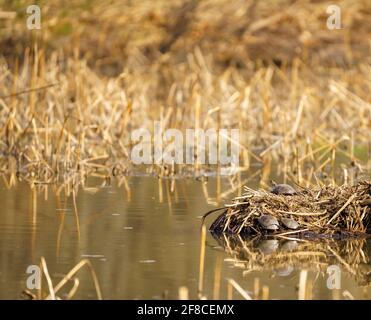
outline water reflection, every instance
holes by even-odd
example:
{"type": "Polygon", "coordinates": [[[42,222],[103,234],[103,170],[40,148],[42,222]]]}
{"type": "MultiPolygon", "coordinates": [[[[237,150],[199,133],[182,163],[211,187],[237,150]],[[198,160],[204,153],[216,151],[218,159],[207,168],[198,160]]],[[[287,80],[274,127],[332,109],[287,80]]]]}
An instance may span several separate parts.
{"type": "MultiPolygon", "coordinates": [[[[209,232],[204,232],[204,238],[200,237],[201,215],[218,206],[237,193],[242,184],[248,183],[250,187],[256,188],[259,181],[242,179],[240,183],[211,177],[206,181],[198,181],[193,179],[161,180],[150,177],[133,177],[120,181],[113,180],[111,185],[99,179],[91,179],[78,193],[74,193],[73,188],[60,188],[40,186],[31,189],[27,183],[16,183],[11,189],[5,184],[0,185],[0,202],[3,206],[0,215],[0,299],[16,299],[26,287],[26,270],[29,265],[39,264],[41,256],[45,258],[54,286],[82,259],[89,259],[96,272],[104,299],[142,299],[179,298],[179,288],[187,287],[190,298],[204,297],[208,299],[243,298],[231,286],[231,279],[250,295],[255,298],[284,299],[297,299],[300,273],[303,269],[308,270],[307,283],[311,283],[313,298],[318,299],[344,298],[343,292],[347,291],[352,297],[366,299],[369,292],[369,268],[370,242],[365,240],[348,242],[296,242],[272,239],[244,241],[240,239],[213,238],[209,232]],[[342,268],[341,291],[329,290],[326,286],[326,265],[337,264],[342,268]],[[299,252],[311,253],[307,258],[299,252]]],[[[96,299],[96,291],[89,271],[81,269],[78,274],[80,285],[74,298],[96,299]]],[[[72,283],[58,293],[61,298],[66,298],[72,283]]]]}
{"type": "Polygon", "coordinates": [[[302,270],[304,269],[316,272],[324,277],[330,265],[337,265],[345,275],[353,277],[355,282],[360,286],[366,286],[370,285],[371,279],[371,267],[370,263],[371,245],[371,241],[366,239],[337,240],[327,239],[325,240],[309,241],[301,239],[283,239],[258,237],[250,239],[244,239],[238,236],[234,237],[220,236],[215,235],[213,236],[232,259],[230,261],[234,262],[237,267],[242,268],[245,274],[257,271],[263,271],[269,273],[273,276],[286,277],[290,275],[296,270],[302,270]]]}

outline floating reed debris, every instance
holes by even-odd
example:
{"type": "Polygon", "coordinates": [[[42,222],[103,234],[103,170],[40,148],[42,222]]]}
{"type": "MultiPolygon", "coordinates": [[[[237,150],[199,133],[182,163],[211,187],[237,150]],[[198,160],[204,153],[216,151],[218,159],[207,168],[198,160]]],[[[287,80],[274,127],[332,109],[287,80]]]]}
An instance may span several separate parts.
{"type": "Polygon", "coordinates": [[[236,235],[272,235],[280,237],[329,237],[340,238],[354,236],[368,236],[371,231],[371,181],[362,181],[353,186],[327,186],[316,189],[303,188],[292,194],[277,194],[263,190],[255,190],[245,187],[245,194],[234,199],[211,225],[210,230],[215,233],[222,233],[236,235]]]}

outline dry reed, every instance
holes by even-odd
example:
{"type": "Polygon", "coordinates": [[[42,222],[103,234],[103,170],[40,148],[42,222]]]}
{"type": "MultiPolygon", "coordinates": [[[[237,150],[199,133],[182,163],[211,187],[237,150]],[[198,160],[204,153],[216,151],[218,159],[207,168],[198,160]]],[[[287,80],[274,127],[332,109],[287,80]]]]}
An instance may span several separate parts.
{"type": "Polygon", "coordinates": [[[227,209],[214,221],[210,228],[214,233],[239,234],[246,235],[267,234],[276,236],[305,237],[335,237],[358,236],[364,235],[370,232],[371,224],[370,216],[371,186],[370,181],[363,181],[354,186],[342,186],[338,187],[330,186],[314,189],[304,188],[294,195],[278,195],[262,190],[255,190],[245,187],[245,192],[242,196],[236,197],[232,204],[226,205],[227,209]],[[258,223],[258,218],[264,215],[276,217],[280,224],[279,230],[273,231],[268,231],[258,223]],[[290,230],[280,221],[284,218],[291,218],[300,224],[297,230],[290,230]]]}
{"type": "Polygon", "coordinates": [[[56,295],[67,283],[71,282],[73,283],[72,287],[69,291],[65,296],[64,299],[69,300],[73,298],[77,291],[80,283],[76,275],[78,271],[85,266],[87,266],[91,274],[92,278],[95,288],[98,300],[102,300],[102,295],[98,280],[96,274],[92,265],[90,261],[86,259],[82,260],[76,265],[59,281],[57,285],[53,286],[52,280],[49,274],[46,262],[44,257],[41,257],[41,266],[40,283],[40,287],[37,291],[39,295],[35,295],[35,294],[29,290],[24,290],[22,293],[22,299],[29,299],[33,300],[37,299],[54,300],[61,300],[62,298],[56,295]],[[41,279],[44,274],[47,282],[49,294],[45,294],[41,284],[42,284],[41,279]]]}
{"type": "MultiPolygon", "coordinates": [[[[345,12],[343,32],[325,29],[326,3],[301,2],[296,4],[284,0],[278,7],[273,1],[242,1],[237,8],[227,0],[207,1],[144,2],[133,5],[125,1],[113,1],[109,7],[95,0],[86,7],[76,2],[71,10],[59,15],[61,1],[43,4],[43,29],[36,35],[26,31],[23,17],[2,19],[4,39],[0,45],[4,49],[0,64],[1,71],[0,106],[0,172],[9,173],[36,184],[67,182],[74,185],[82,184],[86,176],[97,172],[104,176],[115,176],[142,171],[159,176],[198,174],[221,169],[195,164],[174,166],[156,165],[138,168],[130,162],[131,132],[139,126],[153,131],[153,121],[161,120],[163,128],[176,128],[183,131],[187,128],[240,128],[240,170],[247,170],[252,160],[264,164],[273,161],[283,167],[284,180],[292,173],[300,183],[304,176],[311,182],[320,174],[330,174],[335,179],[334,165],[340,160],[347,165],[342,169],[347,178],[354,179],[352,172],[363,172],[369,169],[366,156],[370,135],[370,79],[368,31],[365,27],[370,15],[370,7],[367,1],[341,1],[345,12]],[[91,32],[99,23],[101,32],[91,32]]],[[[24,3],[20,2],[12,10],[20,12],[24,3]]],[[[13,8],[1,8],[10,13],[13,8]]]]}

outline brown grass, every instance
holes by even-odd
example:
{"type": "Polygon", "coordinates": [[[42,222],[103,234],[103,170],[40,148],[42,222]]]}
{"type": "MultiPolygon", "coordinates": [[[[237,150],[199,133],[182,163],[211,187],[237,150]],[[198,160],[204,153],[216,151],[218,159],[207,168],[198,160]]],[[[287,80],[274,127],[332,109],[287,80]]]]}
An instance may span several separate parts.
{"type": "Polygon", "coordinates": [[[238,7],[225,0],[212,1],[147,1],[139,2],[113,1],[110,6],[95,0],[89,6],[77,1],[71,2],[71,9],[63,9],[60,1],[42,2],[43,28],[38,31],[27,31],[24,19],[25,2],[7,8],[2,6],[0,11],[16,12],[17,16],[5,13],[1,19],[3,40],[0,44],[3,56],[0,60],[1,77],[0,104],[0,171],[37,183],[69,182],[76,185],[84,181],[85,177],[97,171],[104,176],[132,173],[137,170],[158,175],[184,175],[218,170],[209,166],[151,166],[135,168],[130,159],[131,142],[130,133],[140,126],[152,130],[154,121],[161,120],[164,128],[240,128],[240,171],[248,170],[252,162],[278,164],[285,180],[292,174],[298,183],[305,181],[313,182],[318,175],[328,174],[335,180],[335,164],[344,163],[343,174],[353,182],[354,175],[369,170],[369,149],[371,117],[370,95],[369,36],[370,7],[368,1],[341,1],[343,29],[334,31],[326,29],[326,2],[301,1],[293,4],[289,1],[242,1],[238,7]]]}

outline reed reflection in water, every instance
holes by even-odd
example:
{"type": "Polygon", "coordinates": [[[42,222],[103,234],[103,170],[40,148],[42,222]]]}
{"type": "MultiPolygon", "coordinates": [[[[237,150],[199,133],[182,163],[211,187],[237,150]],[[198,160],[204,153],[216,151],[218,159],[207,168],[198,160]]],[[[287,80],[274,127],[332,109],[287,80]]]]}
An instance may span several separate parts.
{"type": "MultiPolygon", "coordinates": [[[[57,284],[70,269],[83,259],[89,259],[97,275],[104,299],[165,298],[179,298],[179,288],[187,287],[190,298],[224,299],[229,298],[242,299],[247,297],[238,292],[238,286],[248,297],[263,299],[298,299],[300,276],[306,270],[306,298],[320,299],[349,298],[367,299],[369,292],[368,284],[370,241],[295,243],[283,239],[249,240],[220,238],[215,240],[205,227],[204,236],[200,236],[201,216],[207,211],[222,205],[227,199],[239,192],[239,184],[232,186],[228,180],[209,178],[207,182],[192,179],[160,180],[149,177],[131,177],[120,185],[115,179],[110,186],[98,179],[90,179],[84,189],[68,195],[63,191],[56,194],[54,187],[31,189],[28,184],[18,182],[10,189],[4,182],[0,189],[0,201],[2,205],[0,216],[0,299],[16,299],[26,287],[26,270],[29,265],[39,264],[41,257],[45,257],[53,285],[57,284]],[[337,264],[342,269],[341,290],[329,290],[326,286],[326,265],[337,264]],[[285,247],[289,248],[289,258],[283,254],[285,247]]],[[[96,291],[89,271],[79,270],[78,277],[80,284],[74,298],[96,299],[96,291]]],[[[253,188],[258,187],[258,180],[250,179],[248,185],[253,188]]],[[[61,298],[65,298],[70,286],[58,292],[61,298]]],[[[42,285],[47,293],[46,284],[42,285]]]]}

